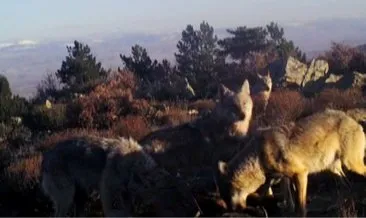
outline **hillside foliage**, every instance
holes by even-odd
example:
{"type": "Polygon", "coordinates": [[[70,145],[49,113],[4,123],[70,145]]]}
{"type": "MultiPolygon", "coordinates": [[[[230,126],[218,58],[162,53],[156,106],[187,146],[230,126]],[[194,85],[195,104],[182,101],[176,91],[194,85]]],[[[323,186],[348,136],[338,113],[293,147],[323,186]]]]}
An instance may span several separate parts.
{"type": "MultiPolygon", "coordinates": [[[[35,97],[28,100],[12,94],[6,77],[0,75],[0,149],[2,172],[0,207],[0,214],[7,216],[50,216],[52,209],[50,203],[41,192],[39,183],[41,154],[52,146],[54,142],[73,136],[92,134],[103,136],[129,136],[140,139],[155,130],[169,126],[175,126],[196,119],[198,115],[190,112],[194,109],[202,113],[209,113],[216,103],[218,86],[222,83],[230,87],[238,87],[247,77],[250,81],[252,76],[266,69],[271,62],[293,56],[302,61],[306,61],[306,55],[292,41],[285,38],[284,29],[276,23],[272,22],[264,27],[252,27],[242,26],[227,30],[229,37],[218,38],[212,27],[204,20],[197,29],[189,25],[183,30],[174,55],[176,64],[164,59],[160,61],[150,57],[148,51],[138,44],[131,47],[131,54],[120,54],[122,67],[114,70],[105,69],[92,53],[92,49],[86,44],[75,40],[73,46],[67,46],[67,55],[56,72],[48,73],[38,85],[35,97]]],[[[310,98],[305,97],[299,91],[281,88],[273,91],[265,115],[253,118],[253,125],[266,126],[294,120],[327,107],[344,110],[357,107],[366,103],[366,98],[361,90],[355,89],[343,90],[327,89],[310,98]]],[[[366,73],[366,55],[355,48],[333,42],[331,49],[321,57],[328,61],[332,72],[340,74],[355,71],[366,73]]],[[[98,211],[89,205],[88,210],[91,215],[99,215],[98,211]]]]}

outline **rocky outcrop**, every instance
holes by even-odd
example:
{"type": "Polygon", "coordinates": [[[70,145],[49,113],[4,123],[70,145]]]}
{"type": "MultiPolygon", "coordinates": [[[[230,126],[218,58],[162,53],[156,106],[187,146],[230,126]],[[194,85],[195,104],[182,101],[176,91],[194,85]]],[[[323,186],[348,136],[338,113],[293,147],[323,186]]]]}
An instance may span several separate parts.
{"type": "Polygon", "coordinates": [[[352,77],[353,79],[350,84],[352,87],[356,87],[360,88],[364,86],[366,83],[366,75],[360,72],[353,72],[353,77],[352,77]]]}
{"type": "Polygon", "coordinates": [[[307,71],[304,76],[304,79],[302,83],[303,88],[309,82],[317,80],[327,75],[328,71],[329,71],[329,67],[328,63],[324,60],[317,60],[313,59],[307,71]]]}
{"type": "Polygon", "coordinates": [[[328,63],[324,60],[317,60],[313,59],[307,71],[304,76],[304,78],[301,85],[303,91],[306,92],[317,92],[321,90],[328,75],[329,67],[328,63]]]}
{"type": "Polygon", "coordinates": [[[329,66],[327,62],[323,60],[317,60],[313,59],[309,67],[307,65],[292,57],[289,57],[286,65],[284,78],[284,82],[286,86],[290,86],[297,87],[306,92],[313,91],[317,91],[321,88],[324,83],[326,77],[329,70],[329,66]]]}
{"type": "Polygon", "coordinates": [[[325,81],[325,85],[323,85],[327,88],[334,88],[345,89],[353,87],[358,88],[362,88],[366,83],[366,74],[354,71],[355,72],[351,72],[341,75],[330,74],[330,75],[325,81]]]}
{"type": "Polygon", "coordinates": [[[326,77],[325,83],[329,85],[332,84],[336,84],[342,81],[343,75],[330,74],[327,78],[326,77]]]}
{"type": "Polygon", "coordinates": [[[287,61],[286,67],[285,69],[284,82],[288,85],[292,84],[301,87],[304,79],[304,77],[307,71],[307,65],[292,57],[289,57],[287,61]]]}
{"type": "Polygon", "coordinates": [[[305,93],[315,93],[320,91],[325,88],[335,88],[344,89],[352,87],[363,87],[366,83],[366,74],[358,72],[353,72],[345,73],[342,75],[338,75],[329,73],[329,65],[327,61],[319,59],[313,59],[309,66],[293,57],[289,57],[286,62],[282,62],[283,64],[276,63],[276,65],[270,65],[269,68],[271,72],[272,77],[275,76],[274,80],[276,84],[274,86],[279,87],[296,88],[300,90],[305,93]]]}

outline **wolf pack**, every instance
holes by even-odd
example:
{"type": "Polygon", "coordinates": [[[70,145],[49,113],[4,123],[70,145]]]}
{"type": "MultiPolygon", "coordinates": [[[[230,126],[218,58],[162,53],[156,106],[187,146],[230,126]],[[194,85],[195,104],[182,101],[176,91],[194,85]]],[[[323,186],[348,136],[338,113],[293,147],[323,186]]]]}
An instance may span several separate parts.
{"type": "MultiPolygon", "coordinates": [[[[43,193],[54,203],[55,216],[66,216],[72,208],[75,216],[83,216],[86,197],[94,192],[99,193],[104,216],[136,216],[136,209],[134,205],[139,186],[145,186],[151,179],[150,186],[157,186],[158,180],[168,178],[156,175],[170,175],[170,179],[179,180],[180,171],[205,167],[212,168],[219,190],[221,206],[228,211],[239,211],[250,207],[247,202],[249,196],[272,196],[272,186],[280,183],[280,189],[283,193],[285,209],[301,217],[307,215],[307,197],[308,175],[328,171],[341,178],[345,178],[345,171],[350,171],[360,175],[365,175],[366,169],[364,162],[366,139],[361,123],[363,117],[357,116],[357,110],[364,110],[361,108],[344,111],[327,108],[302,117],[298,120],[272,126],[258,127],[251,125],[254,104],[252,98],[249,81],[245,80],[239,90],[234,91],[221,84],[215,106],[211,112],[190,122],[154,131],[138,141],[130,137],[103,138],[91,135],[71,138],[58,142],[48,151],[43,154],[41,170],[41,181],[43,193]]],[[[269,73],[259,77],[262,84],[261,91],[256,93],[263,101],[263,111],[265,112],[272,89],[272,81],[269,73]]],[[[156,209],[154,216],[195,216],[194,210],[174,209],[175,205],[167,204],[170,208],[166,211],[163,205],[156,209]]],[[[160,198],[165,198],[162,194],[155,192],[160,198]]]]}

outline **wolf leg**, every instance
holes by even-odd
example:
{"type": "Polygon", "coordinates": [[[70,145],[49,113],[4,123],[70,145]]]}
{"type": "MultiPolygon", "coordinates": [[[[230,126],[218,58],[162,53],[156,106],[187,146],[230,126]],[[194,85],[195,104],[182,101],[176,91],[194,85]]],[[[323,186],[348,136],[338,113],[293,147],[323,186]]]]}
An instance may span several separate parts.
{"type": "Polygon", "coordinates": [[[71,191],[67,193],[62,195],[58,195],[59,198],[55,199],[54,203],[55,203],[56,208],[55,209],[55,217],[66,217],[73,203],[73,201],[74,195],[69,193],[73,192],[73,190],[69,190],[71,191]]]}
{"type": "Polygon", "coordinates": [[[288,208],[292,213],[295,209],[295,203],[294,198],[293,196],[296,191],[294,189],[293,184],[290,179],[291,178],[285,177],[283,177],[281,181],[280,179],[280,184],[281,190],[283,193],[284,200],[283,201],[283,207],[288,208]]]}
{"type": "Polygon", "coordinates": [[[307,189],[308,177],[308,173],[304,172],[300,173],[299,173],[294,176],[294,181],[296,186],[297,192],[297,198],[298,204],[297,213],[302,216],[305,217],[306,215],[306,203],[307,189]]]}
{"type": "Polygon", "coordinates": [[[57,189],[56,188],[52,194],[52,199],[56,207],[55,214],[56,217],[65,217],[71,208],[74,202],[75,190],[75,186],[72,184],[68,184],[68,185],[62,188],[57,189]]]}

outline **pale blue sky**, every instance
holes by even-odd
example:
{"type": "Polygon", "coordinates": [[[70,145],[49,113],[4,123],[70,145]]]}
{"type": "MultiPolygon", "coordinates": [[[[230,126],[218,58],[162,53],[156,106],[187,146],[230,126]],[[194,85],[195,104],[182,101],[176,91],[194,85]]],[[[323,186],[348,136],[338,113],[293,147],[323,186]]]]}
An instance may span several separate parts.
{"type": "Polygon", "coordinates": [[[198,25],[203,19],[215,27],[232,27],[240,25],[263,25],[272,20],[276,21],[283,25],[300,22],[304,22],[321,18],[360,17],[366,17],[366,0],[258,0],[2,0],[0,7],[0,42],[19,40],[31,40],[54,39],[69,37],[87,36],[93,33],[109,33],[114,31],[133,32],[137,31],[150,32],[158,32],[181,31],[188,24],[198,25]]]}

